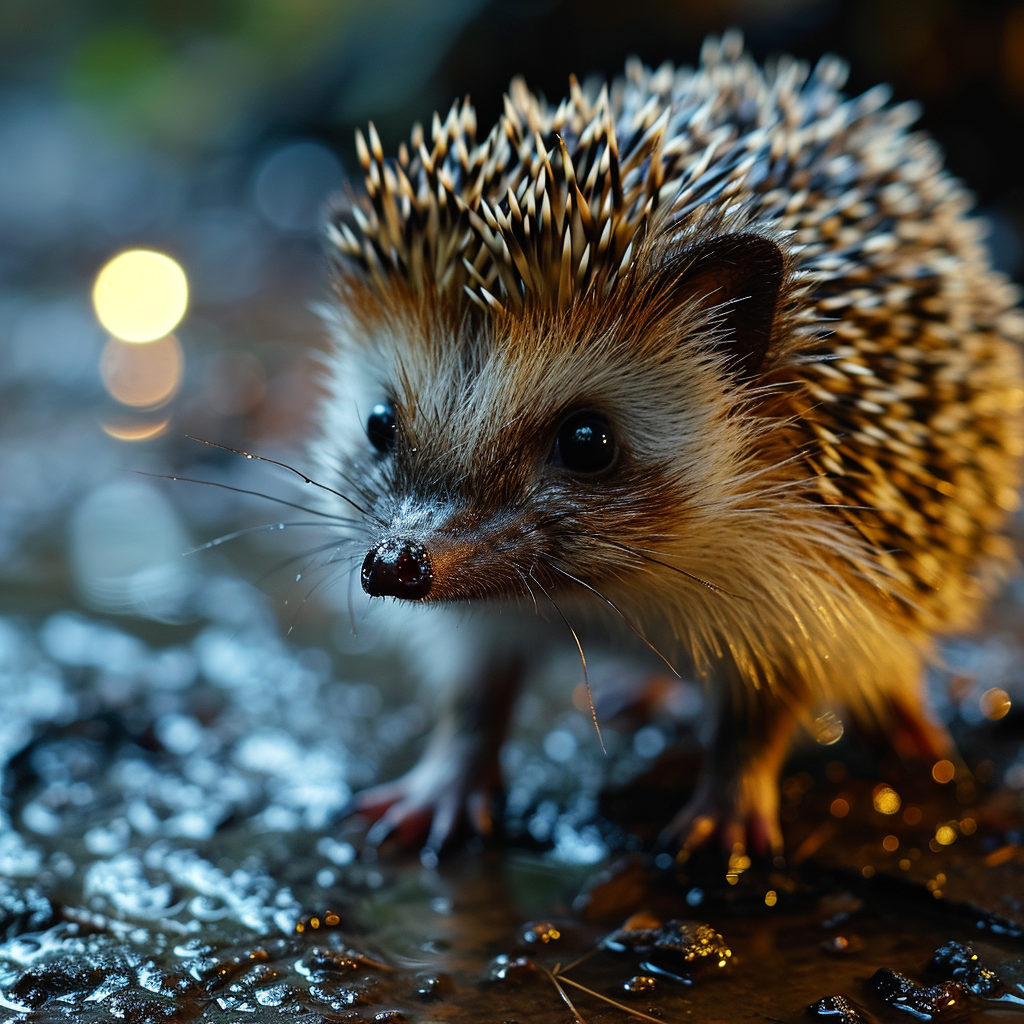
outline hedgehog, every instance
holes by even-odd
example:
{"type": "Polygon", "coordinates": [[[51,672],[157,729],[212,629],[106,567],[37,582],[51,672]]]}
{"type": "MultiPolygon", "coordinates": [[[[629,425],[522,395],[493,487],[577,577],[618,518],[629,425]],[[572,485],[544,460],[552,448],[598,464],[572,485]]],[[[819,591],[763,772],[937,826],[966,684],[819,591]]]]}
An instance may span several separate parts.
{"type": "Polygon", "coordinates": [[[1024,399],[1016,287],[991,268],[969,194],[944,168],[937,144],[911,128],[919,113],[882,86],[848,99],[844,62],[828,56],[813,66],[787,56],[759,66],[735,31],[705,40],[697,68],[630,62],[610,84],[569,78],[569,95],[553,106],[514,79],[496,124],[482,135],[468,98],[386,157],[375,126],[355,136],[366,192],[352,190],[329,209],[327,233],[335,271],[325,392],[311,449],[332,513],[350,520],[364,592],[408,606],[447,657],[444,707],[420,761],[400,779],[363,791],[352,806],[371,820],[368,843],[394,836],[434,855],[464,827],[490,834],[501,784],[498,756],[521,680],[557,625],[584,655],[571,615],[604,613],[667,660],[704,680],[715,722],[695,791],[661,836],[685,851],[717,835],[727,850],[779,855],[778,777],[796,730],[826,706],[921,758],[951,757],[951,740],[928,712],[923,678],[940,635],[966,629],[1015,561],[1005,522],[1017,505],[1024,399]]]}

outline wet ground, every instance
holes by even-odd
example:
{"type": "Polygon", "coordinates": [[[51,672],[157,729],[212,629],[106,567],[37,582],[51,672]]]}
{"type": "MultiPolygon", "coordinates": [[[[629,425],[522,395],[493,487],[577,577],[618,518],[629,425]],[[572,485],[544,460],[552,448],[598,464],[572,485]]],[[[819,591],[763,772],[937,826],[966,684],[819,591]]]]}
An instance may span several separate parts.
{"type": "Polygon", "coordinates": [[[461,852],[431,868],[395,851],[363,854],[359,822],[336,820],[351,791],[405,764],[428,719],[412,684],[391,671],[385,655],[330,652],[282,638],[264,596],[239,578],[202,577],[188,623],[111,622],[75,611],[0,620],[0,751],[4,760],[5,803],[0,842],[0,998],[10,1020],[23,1021],[427,1021],[802,1020],[810,1012],[837,1022],[931,1019],[1009,1020],[1024,1013],[1024,817],[1021,813],[1020,658],[998,616],[1017,614],[1011,597],[994,616],[991,635],[947,649],[951,670],[934,677],[941,705],[959,733],[965,761],[947,782],[843,739],[799,750],[783,782],[787,858],[773,867],[703,855],[683,863],[643,852],[684,791],[696,763],[686,711],[696,712],[697,694],[679,683],[673,699],[682,724],[640,727],[620,716],[606,723],[603,758],[584,716],[553,677],[528,699],[505,763],[513,774],[504,842],[494,848],[461,852]],[[1011,700],[1010,712],[995,722],[977,714],[996,687],[1011,700]]]}

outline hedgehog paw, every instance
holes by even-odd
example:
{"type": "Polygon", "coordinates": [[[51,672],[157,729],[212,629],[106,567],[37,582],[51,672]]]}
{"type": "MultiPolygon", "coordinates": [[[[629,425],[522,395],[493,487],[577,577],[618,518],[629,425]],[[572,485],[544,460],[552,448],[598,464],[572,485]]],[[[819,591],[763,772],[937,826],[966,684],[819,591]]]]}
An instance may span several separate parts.
{"type": "Polygon", "coordinates": [[[366,846],[375,848],[392,838],[402,847],[421,846],[423,856],[432,860],[466,826],[479,837],[490,838],[494,831],[494,807],[500,791],[500,776],[496,756],[485,757],[472,737],[458,737],[443,743],[435,742],[413,768],[399,779],[364,790],[353,799],[345,815],[357,814],[373,822],[366,835],[366,846]]]}
{"type": "Polygon", "coordinates": [[[691,799],[663,830],[659,839],[659,846],[675,848],[684,853],[688,853],[717,839],[727,855],[741,855],[749,851],[761,856],[776,856],[782,853],[783,841],[779,818],[778,782],[774,772],[750,770],[738,779],[722,782],[717,779],[702,779],[691,799]]]}

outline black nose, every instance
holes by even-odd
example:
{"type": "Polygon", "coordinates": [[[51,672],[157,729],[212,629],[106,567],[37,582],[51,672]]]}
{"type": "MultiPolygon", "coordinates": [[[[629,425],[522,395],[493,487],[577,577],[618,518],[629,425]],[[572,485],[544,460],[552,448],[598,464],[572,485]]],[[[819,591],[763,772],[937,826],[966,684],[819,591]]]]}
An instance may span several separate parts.
{"type": "Polygon", "coordinates": [[[410,600],[423,599],[429,592],[434,581],[430,557],[424,547],[404,540],[389,540],[381,543],[369,551],[362,565],[361,581],[364,591],[371,596],[390,596],[410,600]]]}

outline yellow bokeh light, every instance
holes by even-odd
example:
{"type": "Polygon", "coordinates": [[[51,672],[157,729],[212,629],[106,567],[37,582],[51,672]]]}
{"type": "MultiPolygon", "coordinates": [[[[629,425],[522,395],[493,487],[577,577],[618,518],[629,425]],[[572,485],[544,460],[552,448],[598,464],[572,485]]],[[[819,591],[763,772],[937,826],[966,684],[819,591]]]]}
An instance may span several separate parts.
{"type": "Polygon", "coordinates": [[[186,277],[180,265],[168,256],[148,250],[132,250],[120,254],[109,261],[98,274],[93,291],[93,302],[98,319],[107,331],[123,341],[141,343],[154,341],[170,333],[184,316],[188,302],[188,286],[186,277]]]}
{"type": "Polygon", "coordinates": [[[887,835],[882,842],[883,849],[887,852],[895,852],[899,846],[899,840],[897,836],[893,835],[887,835]]]}
{"type": "Polygon", "coordinates": [[[108,393],[115,399],[123,404],[135,407],[156,407],[169,401],[177,391],[181,382],[184,366],[184,357],[181,346],[174,335],[167,335],[149,344],[141,345],[122,342],[115,338],[108,340],[100,358],[100,374],[108,393]]]}
{"type": "Polygon", "coordinates": [[[881,784],[873,791],[873,805],[876,811],[888,815],[894,814],[900,809],[901,799],[894,789],[886,784],[881,784]]]}
{"type": "Polygon", "coordinates": [[[849,812],[850,806],[847,800],[841,797],[837,797],[832,803],[830,807],[830,812],[834,817],[839,818],[845,817],[849,812]]]}
{"type": "Polygon", "coordinates": [[[116,439],[129,442],[139,442],[146,441],[159,436],[165,432],[169,424],[170,419],[164,419],[158,422],[132,421],[115,422],[111,420],[100,424],[104,432],[116,439]]]}
{"type": "Polygon", "coordinates": [[[768,890],[765,895],[764,901],[767,907],[771,907],[775,906],[777,902],[777,893],[773,890],[768,890]]]}
{"type": "Polygon", "coordinates": [[[953,780],[955,773],[955,766],[947,759],[937,761],[933,766],[932,774],[935,781],[943,784],[947,784],[953,780]]]}
{"type": "Polygon", "coordinates": [[[935,838],[939,844],[946,846],[951,844],[957,839],[957,833],[954,827],[947,824],[939,827],[936,831],[935,838]]]}
{"type": "Polygon", "coordinates": [[[995,721],[1005,717],[1011,707],[1011,701],[1009,695],[1004,689],[996,687],[987,690],[980,696],[980,710],[987,719],[995,721]]]}

